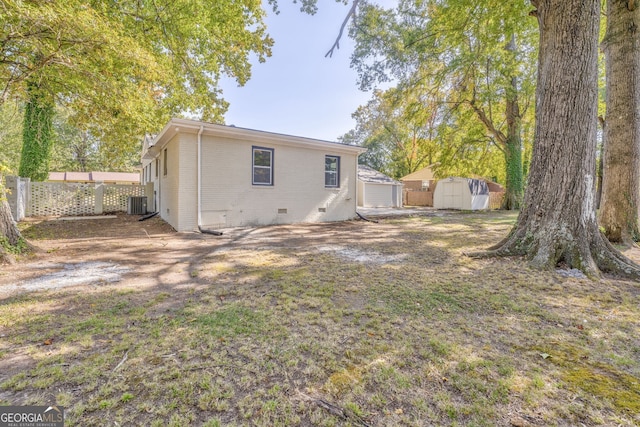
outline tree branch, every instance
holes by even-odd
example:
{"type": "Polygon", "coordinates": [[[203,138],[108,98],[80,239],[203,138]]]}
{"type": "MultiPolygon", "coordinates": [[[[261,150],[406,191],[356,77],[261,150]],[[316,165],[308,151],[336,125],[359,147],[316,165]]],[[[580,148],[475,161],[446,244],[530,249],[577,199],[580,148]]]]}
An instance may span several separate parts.
{"type": "Polygon", "coordinates": [[[485,111],[478,107],[476,103],[475,92],[475,88],[472,90],[474,91],[472,99],[469,101],[467,101],[480,120],[485,126],[489,132],[493,135],[500,144],[506,144],[506,135],[499,130],[495,128],[494,124],[486,114],[485,111]]]}
{"type": "Polygon", "coordinates": [[[341,26],[337,37],[334,43],[330,49],[325,55],[325,57],[332,57],[334,50],[339,49],[339,43],[342,37],[345,28],[347,24],[351,17],[355,16],[356,10],[360,0],[353,0],[353,3],[350,9],[341,26]]]}

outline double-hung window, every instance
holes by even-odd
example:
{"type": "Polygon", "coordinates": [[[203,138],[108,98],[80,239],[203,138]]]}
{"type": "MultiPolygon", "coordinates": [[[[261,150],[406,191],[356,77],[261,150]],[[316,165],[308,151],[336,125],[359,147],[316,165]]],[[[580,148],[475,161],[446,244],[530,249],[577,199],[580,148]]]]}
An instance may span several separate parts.
{"type": "Polygon", "coordinates": [[[339,188],[340,184],[340,178],[339,174],[340,168],[340,157],[336,156],[327,155],[325,158],[325,188],[339,188]]]}
{"type": "Polygon", "coordinates": [[[274,150],[269,148],[256,147],[254,146],[252,150],[253,152],[252,159],[252,184],[254,185],[273,186],[273,172],[274,150]]]}

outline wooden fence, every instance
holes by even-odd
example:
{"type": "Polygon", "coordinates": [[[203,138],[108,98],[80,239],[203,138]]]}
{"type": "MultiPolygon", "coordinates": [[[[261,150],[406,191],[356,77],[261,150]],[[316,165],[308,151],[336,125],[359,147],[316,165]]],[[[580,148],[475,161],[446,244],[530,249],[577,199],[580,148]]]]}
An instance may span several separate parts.
{"type": "MultiPolygon", "coordinates": [[[[405,190],[403,196],[403,205],[408,206],[424,206],[433,207],[433,191],[405,190]]],[[[504,192],[489,192],[489,210],[496,210],[501,208],[504,192]]]]}
{"type": "Polygon", "coordinates": [[[410,206],[433,206],[433,192],[429,191],[405,191],[403,205],[410,206]]]}
{"type": "Polygon", "coordinates": [[[503,199],[505,193],[506,192],[503,191],[499,192],[490,192],[489,207],[490,210],[497,210],[501,208],[503,199]]]}

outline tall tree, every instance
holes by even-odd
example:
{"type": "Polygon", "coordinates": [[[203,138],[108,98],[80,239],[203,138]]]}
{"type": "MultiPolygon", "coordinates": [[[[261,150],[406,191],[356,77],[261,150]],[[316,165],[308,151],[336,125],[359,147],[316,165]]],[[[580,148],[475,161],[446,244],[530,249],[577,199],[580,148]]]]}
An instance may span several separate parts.
{"type": "MultiPolygon", "coordinates": [[[[523,159],[522,128],[521,124],[522,120],[521,109],[518,98],[519,90],[518,80],[515,74],[515,70],[511,70],[509,73],[507,86],[505,90],[505,104],[506,134],[502,133],[498,133],[496,137],[501,143],[501,147],[505,155],[506,175],[505,195],[504,197],[502,207],[508,210],[519,209],[521,205],[524,192],[523,159]]],[[[516,40],[515,34],[511,33],[511,38],[505,48],[508,53],[515,56],[517,51],[516,40]]]]}
{"type": "Polygon", "coordinates": [[[610,241],[628,243],[640,240],[639,210],[640,206],[640,41],[640,9],[635,1],[623,0],[607,0],[607,21],[606,32],[602,45],[605,54],[606,80],[606,119],[604,129],[605,148],[602,161],[603,167],[602,194],[599,219],[605,234],[610,241]]]}
{"type": "Polygon", "coordinates": [[[523,2],[506,2],[494,0],[473,1],[469,0],[426,1],[404,0],[393,11],[367,5],[355,22],[350,33],[357,43],[353,63],[360,74],[362,87],[394,78],[405,85],[422,85],[425,81],[445,87],[447,95],[441,101],[466,118],[466,110],[473,112],[476,121],[485,126],[485,133],[504,155],[506,188],[505,207],[514,209],[520,206],[524,189],[522,123],[527,112],[528,99],[533,95],[532,84],[536,51],[533,40],[534,28],[526,17],[528,10],[523,2]]]}
{"type": "Polygon", "coordinates": [[[526,255],[534,266],[542,268],[553,268],[561,261],[594,277],[601,271],[612,271],[634,277],[640,277],[640,268],[628,260],[612,247],[599,230],[596,219],[595,198],[595,175],[597,114],[598,40],[600,0],[536,0],[531,2],[537,9],[534,13],[537,17],[540,30],[538,77],[536,92],[536,123],[533,155],[524,204],[514,228],[506,239],[494,248],[492,254],[503,255],[526,255]]]}
{"type": "Polygon", "coordinates": [[[25,109],[23,129],[23,141],[19,173],[21,177],[29,178],[33,181],[43,181],[48,178],[49,166],[49,158],[51,151],[53,136],[53,128],[54,106],[51,94],[41,88],[38,82],[30,80],[27,84],[27,103],[25,109]]]}
{"type": "Polygon", "coordinates": [[[37,72],[39,86],[54,95],[54,101],[74,112],[69,117],[70,123],[102,140],[111,153],[130,150],[144,134],[161,127],[170,116],[185,114],[196,115],[206,120],[221,121],[227,104],[222,97],[218,84],[222,75],[228,75],[243,85],[251,75],[249,57],[253,52],[261,62],[269,55],[272,42],[262,22],[264,14],[261,3],[251,0],[160,0],[152,2],[129,0],[116,2],[100,0],[89,2],[77,0],[42,2],[1,0],[0,5],[0,75],[4,94],[24,94],[25,82],[37,72]]]}
{"type": "Polygon", "coordinates": [[[353,116],[356,120],[356,128],[344,135],[341,141],[365,147],[369,150],[358,158],[361,162],[394,177],[399,178],[426,166],[436,164],[434,171],[437,177],[479,175],[504,180],[504,159],[494,146],[483,125],[479,124],[472,112],[452,110],[441,101],[442,95],[435,87],[425,90],[424,82],[422,86],[395,87],[384,91],[377,90],[370,101],[357,109],[353,116]]]}
{"type": "Polygon", "coordinates": [[[356,128],[340,139],[345,142],[366,147],[368,151],[359,157],[361,162],[394,177],[398,178],[413,172],[434,162],[440,152],[437,137],[438,126],[442,121],[442,111],[433,98],[414,90],[405,91],[399,88],[392,88],[385,91],[375,91],[371,99],[366,105],[359,107],[353,115],[357,123],[356,128]]]}
{"type": "MultiPolygon", "coordinates": [[[[157,130],[170,116],[188,112],[213,121],[221,120],[227,105],[217,84],[222,75],[230,76],[243,85],[250,76],[250,55],[255,54],[261,62],[269,55],[272,42],[262,21],[264,14],[261,2],[253,0],[159,0],[148,2],[133,0],[114,1],[94,0],[89,2],[80,0],[24,1],[0,0],[0,103],[12,96],[28,98],[27,81],[37,81],[40,92],[52,94],[54,103],[70,108],[74,113],[70,118],[71,123],[101,139],[107,149],[103,151],[112,155],[137,149],[142,134],[157,130]]],[[[122,161],[117,158],[107,158],[113,165],[122,161]]]]}

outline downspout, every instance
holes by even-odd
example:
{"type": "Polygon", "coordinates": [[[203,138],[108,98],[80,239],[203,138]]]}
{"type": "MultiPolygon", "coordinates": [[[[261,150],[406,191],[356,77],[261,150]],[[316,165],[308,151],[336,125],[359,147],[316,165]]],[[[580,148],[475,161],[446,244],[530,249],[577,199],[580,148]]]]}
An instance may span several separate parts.
{"type": "Polygon", "coordinates": [[[202,134],[205,127],[201,126],[197,135],[197,222],[198,230],[202,233],[210,234],[218,236],[224,234],[220,231],[204,229],[200,226],[202,226],[201,210],[202,202],[202,191],[201,187],[202,177],[202,134]]]}
{"type": "Polygon", "coordinates": [[[162,151],[161,151],[157,156],[156,160],[159,166],[158,180],[157,178],[158,185],[157,194],[155,195],[156,199],[154,202],[156,206],[161,218],[166,219],[162,213],[162,203],[163,201],[161,189],[162,185],[163,176],[161,172],[165,164],[161,163],[162,157],[161,155],[162,151]]]}
{"type": "MultiPolygon", "coordinates": [[[[358,169],[359,157],[360,153],[355,154],[355,210],[357,215],[359,216],[359,213],[357,212],[358,206],[358,201],[360,196],[359,192],[359,188],[358,169]]],[[[363,192],[364,190],[364,185],[363,187],[363,192]]]]}
{"type": "Polygon", "coordinates": [[[202,224],[201,221],[201,193],[202,171],[202,161],[201,157],[202,153],[202,134],[205,127],[201,126],[198,132],[197,137],[197,224],[199,231],[202,224]]]}

